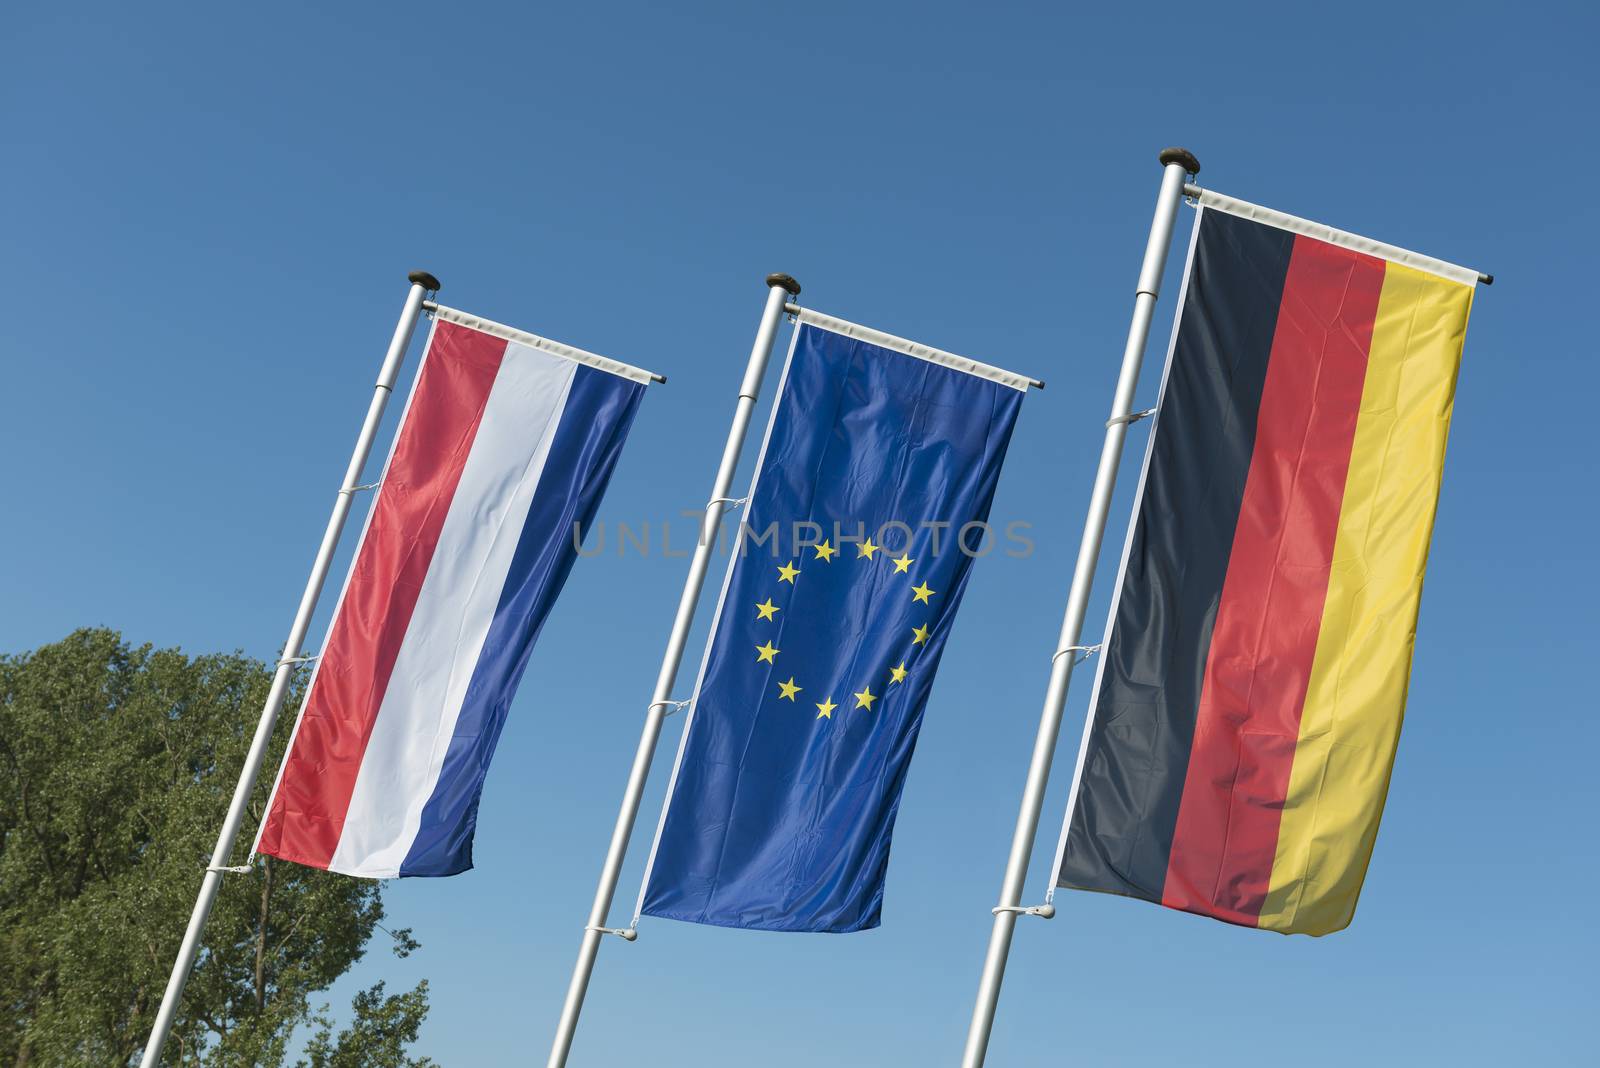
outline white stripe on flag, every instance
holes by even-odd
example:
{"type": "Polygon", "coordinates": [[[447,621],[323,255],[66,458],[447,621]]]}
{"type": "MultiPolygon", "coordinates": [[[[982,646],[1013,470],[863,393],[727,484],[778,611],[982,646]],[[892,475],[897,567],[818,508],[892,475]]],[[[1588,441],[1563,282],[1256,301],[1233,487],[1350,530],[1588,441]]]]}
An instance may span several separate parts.
{"type": "Polygon", "coordinates": [[[368,742],[330,870],[372,878],[396,878],[416,836],[424,807],[432,795],[501,593],[578,364],[510,342],[494,382],[368,742]]]}

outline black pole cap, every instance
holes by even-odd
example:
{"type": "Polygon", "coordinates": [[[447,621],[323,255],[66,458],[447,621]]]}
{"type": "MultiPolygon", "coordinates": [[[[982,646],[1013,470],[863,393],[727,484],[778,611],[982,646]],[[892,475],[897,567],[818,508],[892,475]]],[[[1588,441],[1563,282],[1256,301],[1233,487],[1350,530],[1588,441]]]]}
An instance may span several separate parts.
{"type": "Polygon", "coordinates": [[[441,287],[439,280],[431,273],[419,270],[413,270],[407,274],[408,279],[412,284],[421,286],[428,291],[437,292],[441,287]]]}
{"type": "Polygon", "coordinates": [[[793,296],[798,296],[801,292],[801,287],[797,280],[790,275],[782,273],[774,273],[767,276],[766,283],[769,287],[782,287],[793,296]]]}
{"type": "Polygon", "coordinates": [[[1189,150],[1179,147],[1168,147],[1160,153],[1159,160],[1163,166],[1174,164],[1181,164],[1187,173],[1192,175],[1199,174],[1201,167],[1199,161],[1189,150]]]}

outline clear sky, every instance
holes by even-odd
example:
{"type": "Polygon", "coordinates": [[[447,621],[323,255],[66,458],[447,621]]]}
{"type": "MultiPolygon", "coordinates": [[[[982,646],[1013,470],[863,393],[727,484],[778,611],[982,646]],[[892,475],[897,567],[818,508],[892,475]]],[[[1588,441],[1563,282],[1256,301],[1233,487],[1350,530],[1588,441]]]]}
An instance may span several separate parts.
{"type": "MultiPolygon", "coordinates": [[[[901,809],[881,930],[849,936],[761,934],[646,920],[636,945],[605,944],[573,1064],[800,1067],[954,1064],[959,1055],[1070,575],[1165,144],[1193,148],[1210,187],[1496,273],[1474,308],[1423,609],[1409,709],[1386,819],[1354,926],[1324,940],[1276,938],[1125,900],[1063,893],[1056,920],[1021,922],[992,1049],[992,1065],[1589,1064],[1595,952],[1595,597],[1594,318],[1596,14],[1575,4],[1105,5],[385,5],[26,5],[7,14],[0,74],[0,232],[10,323],[0,344],[0,650],[22,651],[93,623],[157,644],[276,657],[413,266],[436,272],[450,304],[670,374],[646,399],[600,516],[659,527],[705,501],[770,271],[793,272],[813,307],[1048,379],[1025,403],[993,518],[1033,524],[1033,556],[980,560],[944,660],[901,809]]],[[[530,666],[485,790],[473,873],[390,885],[388,908],[424,945],[406,962],[375,952],[338,986],[431,978],[434,1006],[420,1048],[449,1067],[543,1062],[686,565],[615,550],[577,566],[530,666]]],[[[1042,894],[1069,775],[1054,778],[1029,886],[1042,894]]],[[[680,726],[671,720],[640,823],[654,825],[680,726]]],[[[649,833],[636,837],[612,919],[627,921],[649,833]]],[[[1057,768],[1070,767],[1088,687],[1080,674],[1057,768]]],[[[1120,547],[1132,479],[1124,480],[1105,560],[1120,547]]],[[[1104,566],[1089,624],[1096,638],[1114,569],[1104,566]]],[[[1170,322],[1175,271],[1154,332],[1153,367],[1170,322]]]]}

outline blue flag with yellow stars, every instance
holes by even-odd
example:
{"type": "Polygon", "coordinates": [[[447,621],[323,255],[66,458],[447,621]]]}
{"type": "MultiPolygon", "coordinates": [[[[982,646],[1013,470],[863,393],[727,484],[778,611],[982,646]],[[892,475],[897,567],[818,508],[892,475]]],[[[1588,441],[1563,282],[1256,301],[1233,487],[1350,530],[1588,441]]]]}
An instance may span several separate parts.
{"type": "Polygon", "coordinates": [[[986,520],[1027,380],[906,343],[898,350],[821,328],[801,324],[790,355],[698,683],[640,906],[642,914],[713,925],[766,930],[846,932],[878,927],[894,820],[934,676],[976,556],[995,548],[986,520]]]}

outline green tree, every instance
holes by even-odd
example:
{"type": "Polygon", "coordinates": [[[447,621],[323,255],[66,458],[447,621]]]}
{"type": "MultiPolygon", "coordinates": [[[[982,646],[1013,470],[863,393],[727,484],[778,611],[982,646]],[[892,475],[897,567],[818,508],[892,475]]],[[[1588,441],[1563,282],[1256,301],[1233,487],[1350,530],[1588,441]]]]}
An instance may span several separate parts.
{"type": "Polygon", "coordinates": [[[324,1014],[318,1015],[319,1030],[307,1046],[308,1061],[300,1061],[301,1068],[426,1068],[432,1061],[408,1059],[404,1048],[415,1039],[427,1010],[426,983],[424,979],[415,989],[404,994],[385,997],[382,981],[355,996],[353,1023],[334,1039],[332,1021],[324,1014]]]}
{"type": "MultiPolygon", "coordinates": [[[[141,1052],[270,681],[268,666],[238,654],[187,657],[177,650],[133,648],[114,631],[92,628],[26,654],[0,657],[0,1064],[46,1068],[125,1066],[141,1052]]],[[[387,998],[381,983],[355,997],[352,1026],[334,1036],[325,1015],[312,1016],[311,999],[360,960],[376,930],[403,956],[416,947],[408,931],[384,932],[381,885],[262,858],[249,874],[226,875],[164,1059],[169,1066],[283,1066],[295,1026],[310,1020],[321,1026],[308,1045],[309,1068],[419,1068],[432,1062],[408,1059],[404,1047],[414,1040],[427,1011],[427,985],[387,998]]],[[[286,743],[292,716],[284,715],[266,766],[275,769],[286,743]]],[[[270,784],[270,772],[253,796],[251,828],[259,820],[270,784]]]]}

